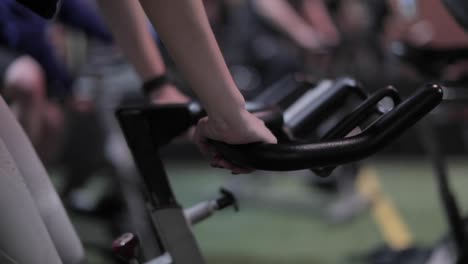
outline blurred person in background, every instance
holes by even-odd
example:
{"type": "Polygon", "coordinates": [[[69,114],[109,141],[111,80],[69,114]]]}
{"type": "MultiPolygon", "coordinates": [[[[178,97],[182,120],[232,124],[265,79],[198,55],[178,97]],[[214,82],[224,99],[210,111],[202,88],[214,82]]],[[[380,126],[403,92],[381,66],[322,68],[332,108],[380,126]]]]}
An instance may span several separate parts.
{"type": "MultiPolygon", "coordinates": [[[[107,46],[113,44],[113,37],[91,2],[80,0],[63,0],[53,22],[45,20],[14,0],[1,0],[0,5],[0,72],[3,82],[2,94],[9,103],[45,165],[58,165],[67,176],[61,191],[61,196],[66,197],[74,190],[84,185],[97,169],[102,169],[107,158],[102,155],[102,150],[106,147],[103,136],[102,125],[97,119],[96,107],[94,99],[81,95],[79,91],[73,91],[73,84],[80,71],[73,71],[73,56],[84,56],[73,47],[67,46],[71,29],[84,34],[88,38],[94,39],[107,46]],[[82,129],[87,129],[86,133],[77,132],[82,129]]],[[[145,17],[139,13],[139,29],[146,38],[145,55],[149,64],[148,68],[137,67],[143,78],[150,79],[155,68],[158,73],[165,71],[165,66],[145,17]]],[[[174,103],[188,102],[188,98],[176,89],[168,78],[164,83],[147,85],[147,94],[154,103],[174,103]]],[[[86,90],[93,90],[97,87],[87,87],[86,90]]],[[[141,61],[138,65],[145,65],[145,61],[141,61]]]]}
{"type": "Polygon", "coordinates": [[[395,40],[402,40],[416,46],[430,46],[436,48],[448,48],[468,46],[468,33],[461,28],[449,12],[441,0],[410,1],[392,0],[388,0],[391,10],[391,15],[387,21],[386,28],[386,36],[388,41],[395,40]]]}
{"type": "Polygon", "coordinates": [[[284,0],[278,1],[258,0],[254,0],[253,4],[259,15],[266,19],[273,26],[286,35],[301,48],[312,51],[316,51],[328,47],[332,47],[338,45],[340,38],[339,34],[332,20],[325,4],[323,0],[312,0],[290,1],[284,0]]]}
{"type": "Polygon", "coordinates": [[[378,0],[342,0],[336,2],[336,22],[341,34],[341,44],[336,52],[335,59],[332,67],[333,75],[350,75],[362,82],[364,87],[369,87],[373,89],[380,87],[386,83],[385,64],[386,56],[381,44],[381,38],[385,19],[389,11],[386,1],[378,0]]]}
{"type": "Polygon", "coordinates": [[[252,0],[252,5],[254,10],[265,24],[278,34],[289,39],[294,46],[299,48],[296,60],[302,62],[299,70],[317,78],[322,78],[329,77],[328,71],[333,65],[333,59],[336,48],[340,45],[342,37],[337,28],[330,12],[328,4],[323,0],[281,0],[277,1],[257,0],[252,0]]]}
{"type": "MultiPolygon", "coordinates": [[[[322,0],[290,1],[224,0],[220,1],[203,0],[212,27],[225,57],[230,70],[239,88],[247,99],[252,99],[262,91],[287,74],[305,71],[305,57],[303,51],[307,54],[322,52],[329,47],[334,47],[339,40],[338,34],[322,0]]],[[[317,66],[321,62],[315,60],[315,68],[322,68],[317,66]]]]}
{"type": "MultiPolygon", "coordinates": [[[[43,159],[47,161],[52,159],[59,147],[61,133],[63,129],[63,116],[60,103],[68,100],[71,93],[73,78],[68,70],[62,54],[59,54],[53,35],[59,34],[51,24],[28,9],[13,0],[1,0],[0,5],[0,24],[1,72],[4,88],[2,93],[11,104],[12,108],[16,114],[18,119],[43,159]]],[[[60,22],[79,30],[90,36],[107,43],[111,42],[112,38],[98,16],[85,2],[77,0],[64,0],[60,10],[57,15],[60,22]]]]}
{"type": "MultiPolygon", "coordinates": [[[[385,45],[392,48],[392,43],[397,41],[411,46],[417,49],[423,49],[427,48],[435,50],[445,50],[468,49],[468,34],[455,20],[451,15],[441,0],[407,1],[389,0],[392,12],[386,23],[385,32],[385,45]]],[[[465,78],[468,74],[468,62],[465,60],[460,60],[445,67],[442,71],[441,78],[445,80],[456,80],[461,78],[465,78]]],[[[414,70],[407,68],[403,69],[406,76],[416,78],[414,70]]]]}
{"type": "MultiPolygon", "coordinates": [[[[207,112],[207,116],[198,121],[195,140],[201,151],[209,156],[213,166],[229,169],[234,173],[238,173],[250,171],[233,165],[216,155],[212,156],[206,140],[208,138],[232,144],[240,144],[254,142],[266,142],[275,143],[276,139],[263,122],[245,109],[245,102],[229,72],[210,27],[202,1],[184,0],[185,1],[141,0],[141,4],[167,46],[179,68],[192,87],[207,112]]],[[[156,57],[151,57],[152,53],[146,53],[152,49],[147,38],[149,36],[147,26],[141,27],[140,21],[144,21],[141,17],[142,13],[135,12],[135,1],[120,0],[116,1],[108,1],[100,0],[99,2],[116,39],[138,71],[142,76],[150,78],[150,82],[146,81],[144,86],[146,91],[151,90],[151,83],[161,88],[161,83],[167,83],[166,78],[160,75],[154,78],[154,74],[160,74],[156,71],[164,68],[154,62],[156,57]]],[[[58,1],[46,1],[43,5],[39,5],[34,2],[21,1],[30,8],[47,17],[52,16],[58,1]]],[[[141,9],[138,2],[137,9],[141,9]]]]}
{"type": "Polygon", "coordinates": [[[144,20],[142,6],[164,42],[168,48],[174,60],[207,112],[207,117],[201,119],[198,123],[195,135],[195,141],[202,152],[210,157],[212,166],[225,168],[237,173],[250,171],[234,166],[217,155],[211,156],[209,147],[206,142],[207,138],[218,140],[233,144],[239,144],[257,141],[266,142],[276,142],[275,138],[260,120],[245,110],[245,102],[229,72],[210,27],[203,5],[202,1],[186,0],[181,1],[145,0],[140,1],[141,5],[135,1],[120,0],[114,1],[100,0],[98,2],[117,40],[127,56],[145,81],[145,88],[151,89],[150,84],[155,84],[156,89],[161,88],[161,83],[167,83],[164,78],[165,66],[159,63],[152,41],[146,27],[141,27],[144,20]]]}

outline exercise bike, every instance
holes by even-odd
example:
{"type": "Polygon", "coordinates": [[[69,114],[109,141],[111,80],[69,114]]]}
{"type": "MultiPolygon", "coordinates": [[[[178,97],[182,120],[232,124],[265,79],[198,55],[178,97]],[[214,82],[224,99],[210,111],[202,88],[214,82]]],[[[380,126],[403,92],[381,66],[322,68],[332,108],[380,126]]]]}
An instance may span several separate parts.
{"type": "MultiPolygon", "coordinates": [[[[424,263],[428,264],[443,263],[468,263],[468,256],[466,219],[461,211],[451,186],[446,162],[443,156],[440,144],[435,133],[435,124],[451,122],[463,123],[467,119],[458,113],[466,111],[468,99],[466,75],[458,80],[444,82],[444,99],[438,110],[419,126],[421,143],[433,166],[439,194],[449,228],[449,233],[428,248],[414,250],[410,253],[403,250],[399,252],[382,251],[369,257],[367,263],[424,263]]],[[[394,55],[417,71],[424,79],[443,79],[442,70],[452,63],[468,59],[468,47],[437,48],[423,47],[415,47],[405,42],[397,42],[392,45],[392,51],[394,55]]],[[[445,0],[446,7],[465,29],[468,29],[468,5],[464,2],[459,1],[445,0]]]]}
{"type": "MultiPolygon", "coordinates": [[[[332,126],[321,137],[300,142],[288,136],[296,127],[290,125],[294,119],[300,124],[312,116],[323,117],[320,112],[325,113],[331,109],[339,109],[344,94],[350,94],[340,89],[322,88],[320,97],[313,97],[316,101],[312,110],[300,120],[295,118],[304,112],[298,110],[297,115],[288,116],[288,111],[284,111],[275,106],[258,104],[251,111],[261,118],[279,139],[279,144],[263,144],[257,143],[234,146],[215,141],[211,142],[225,158],[241,166],[260,170],[277,171],[312,170],[324,177],[328,176],[337,166],[361,160],[374,154],[393,141],[438,105],[442,98],[442,89],[439,85],[433,84],[420,89],[404,101],[400,100],[397,90],[391,87],[381,89],[369,96],[365,94],[358,105],[332,126]],[[379,109],[378,104],[385,98],[390,98],[393,106],[388,109],[379,109]],[[358,133],[349,134],[360,126],[358,133]]],[[[130,263],[204,263],[203,257],[191,230],[193,225],[207,218],[216,211],[229,207],[236,207],[236,201],[233,195],[227,191],[223,191],[221,197],[215,200],[205,201],[184,210],[177,201],[159,155],[160,148],[195,124],[205,113],[197,104],[122,108],[117,111],[117,116],[144,183],[149,211],[154,225],[154,234],[159,244],[157,257],[150,259],[142,259],[139,255],[138,237],[134,234],[125,234],[114,242],[114,251],[130,263]]],[[[294,104],[298,109],[300,104],[294,104]]]]}

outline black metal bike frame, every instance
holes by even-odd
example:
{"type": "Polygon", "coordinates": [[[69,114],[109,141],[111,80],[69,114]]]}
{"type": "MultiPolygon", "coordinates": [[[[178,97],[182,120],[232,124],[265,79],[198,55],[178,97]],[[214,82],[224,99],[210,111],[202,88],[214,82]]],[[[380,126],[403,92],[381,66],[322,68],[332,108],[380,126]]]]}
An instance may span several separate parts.
{"type": "Polygon", "coordinates": [[[159,255],[169,253],[173,263],[184,263],[203,264],[204,261],[195,239],[187,222],[182,208],[177,201],[172,190],[168,176],[159,155],[159,149],[174,137],[180,134],[195,123],[197,118],[192,115],[187,107],[174,106],[159,108],[128,108],[117,111],[117,116],[130,149],[142,177],[147,196],[147,201],[153,223],[155,227],[154,232],[159,245],[159,255]]]}

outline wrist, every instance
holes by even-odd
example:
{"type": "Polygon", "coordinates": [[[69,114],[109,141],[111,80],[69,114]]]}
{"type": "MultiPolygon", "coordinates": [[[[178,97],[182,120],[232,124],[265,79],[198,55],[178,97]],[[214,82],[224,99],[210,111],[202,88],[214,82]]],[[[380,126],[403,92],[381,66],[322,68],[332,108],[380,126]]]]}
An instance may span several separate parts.
{"type": "Polygon", "coordinates": [[[242,129],[243,125],[245,122],[247,115],[251,114],[244,108],[240,107],[236,109],[230,109],[233,111],[228,112],[213,114],[208,116],[211,121],[219,134],[230,134],[233,130],[237,130],[242,129]]]}
{"type": "Polygon", "coordinates": [[[145,96],[149,96],[156,93],[164,87],[170,84],[172,84],[172,82],[169,77],[165,74],[162,74],[155,76],[144,81],[142,85],[142,90],[145,96]]]}
{"type": "Polygon", "coordinates": [[[243,97],[239,92],[239,94],[233,93],[235,94],[224,94],[219,97],[214,97],[218,100],[211,100],[205,107],[207,114],[211,119],[216,120],[224,120],[229,121],[238,119],[243,110],[245,112],[245,101],[243,97]]]}
{"type": "Polygon", "coordinates": [[[206,93],[201,94],[199,97],[206,111],[208,116],[212,119],[225,119],[230,120],[237,117],[241,110],[245,110],[245,100],[243,96],[240,92],[235,83],[231,78],[227,82],[215,85],[218,87],[228,87],[225,89],[221,89],[213,87],[209,87],[206,93]]]}

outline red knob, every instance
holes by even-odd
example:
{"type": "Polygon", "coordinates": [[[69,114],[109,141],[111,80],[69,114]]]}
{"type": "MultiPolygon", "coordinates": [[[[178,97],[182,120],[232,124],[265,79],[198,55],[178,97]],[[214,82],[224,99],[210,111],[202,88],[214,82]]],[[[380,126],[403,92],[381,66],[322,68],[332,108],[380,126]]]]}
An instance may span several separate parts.
{"type": "Polygon", "coordinates": [[[139,244],[139,240],[137,236],[135,234],[131,233],[125,233],[112,242],[112,249],[114,253],[115,253],[120,257],[128,261],[134,259],[138,258],[139,244]]]}

